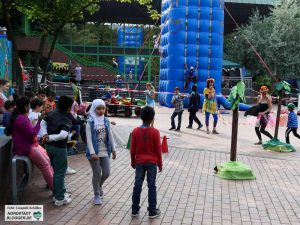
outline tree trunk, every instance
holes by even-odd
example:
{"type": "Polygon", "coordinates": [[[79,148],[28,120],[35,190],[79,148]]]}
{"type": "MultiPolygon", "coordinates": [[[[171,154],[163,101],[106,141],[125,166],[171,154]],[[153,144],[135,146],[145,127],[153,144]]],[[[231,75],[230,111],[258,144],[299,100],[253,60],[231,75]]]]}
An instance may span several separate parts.
{"type": "Polygon", "coordinates": [[[51,47],[47,57],[46,63],[44,69],[43,76],[41,82],[42,83],[44,83],[46,78],[47,71],[48,65],[52,56],[54,50],[58,37],[59,34],[65,25],[67,23],[63,23],[55,32],[54,34],[54,38],[51,44],[51,47]]]}
{"type": "Polygon", "coordinates": [[[13,65],[14,69],[12,70],[15,71],[16,77],[18,81],[19,90],[19,94],[21,95],[24,95],[24,87],[23,82],[22,71],[20,66],[18,49],[14,33],[13,32],[12,26],[11,24],[9,10],[7,5],[7,1],[3,0],[1,0],[2,6],[3,18],[5,22],[9,39],[12,43],[13,65]]]}
{"type": "Polygon", "coordinates": [[[278,139],[278,134],[279,128],[280,118],[282,103],[282,101],[283,95],[282,90],[279,95],[278,108],[277,107],[276,123],[275,128],[274,139],[278,139]]]}
{"type": "Polygon", "coordinates": [[[42,35],[42,36],[39,47],[38,52],[37,51],[35,60],[34,64],[33,79],[33,85],[32,87],[34,92],[37,92],[38,90],[38,70],[40,58],[42,57],[44,50],[44,49],[46,42],[46,35],[42,35]]]}
{"type": "Polygon", "coordinates": [[[238,123],[239,115],[238,108],[237,108],[233,111],[232,120],[232,129],[231,142],[231,146],[230,161],[236,161],[237,153],[237,145],[238,127],[238,123]]]}

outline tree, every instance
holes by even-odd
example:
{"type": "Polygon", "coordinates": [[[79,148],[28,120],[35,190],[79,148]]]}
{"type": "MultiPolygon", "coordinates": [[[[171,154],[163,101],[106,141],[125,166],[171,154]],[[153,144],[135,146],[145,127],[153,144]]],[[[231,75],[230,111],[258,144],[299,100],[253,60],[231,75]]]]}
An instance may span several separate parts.
{"type": "Polygon", "coordinates": [[[297,0],[282,0],[272,11],[268,17],[262,17],[257,12],[251,17],[248,25],[237,28],[236,32],[225,37],[224,51],[229,58],[238,62],[243,65],[256,74],[264,74],[267,72],[265,67],[260,63],[256,54],[253,49],[249,48],[249,44],[246,39],[247,38],[257,50],[260,55],[278,78],[283,79],[294,79],[299,77],[300,71],[300,45],[298,44],[300,35],[300,2],[297,0]]]}
{"type": "Polygon", "coordinates": [[[291,90],[290,86],[287,82],[283,81],[282,81],[275,84],[275,91],[276,93],[279,97],[277,112],[275,129],[274,138],[264,144],[263,143],[263,148],[269,150],[273,151],[286,152],[291,152],[295,151],[294,147],[292,145],[285,143],[281,142],[278,138],[278,136],[280,117],[281,109],[283,96],[285,93],[289,93],[291,90]]]}
{"type": "Polygon", "coordinates": [[[240,162],[237,162],[237,144],[238,130],[239,108],[239,104],[245,102],[245,85],[243,81],[240,81],[237,85],[232,88],[229,96],[228,100],[231,106],[231,110],[233,111],[232,118],[232,127],[231,144],[230,161],[226,163],[220,165],[215,168],[219,177],[226,179],[241,180],[255,179],[255,176],[250,167],[240,162]]]}
{"type": "Polygon", "coordinates": [[[13,74],[13,77],[17,78],[19,88],[19,92],[21,95],[24,94],[24,88],[23,84],[22,71],[20,66],[18,48],[14,33],[13,32],[13,28],[12,28],[10,11],[14,8],[15,2],[16,1],[9,1],[1,0],[2,17],[7,29],[8,37],[12,44],[13,66],[12,70],[13,74]]]}

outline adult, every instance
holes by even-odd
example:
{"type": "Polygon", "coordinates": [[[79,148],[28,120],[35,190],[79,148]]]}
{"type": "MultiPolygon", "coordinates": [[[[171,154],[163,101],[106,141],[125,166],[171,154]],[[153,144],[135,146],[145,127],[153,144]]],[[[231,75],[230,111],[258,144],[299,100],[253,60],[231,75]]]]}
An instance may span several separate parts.
{"type": "Polygon", "coordinates": [[[8,81],[4,79],[0,79],[0,97],[2,101],[3,99],[4,104],[7,100],[11,99],[9,100],[13,100],[12,99],[11,95],[8,99],[6,95],[6,94],[8,91],[10,87],[9,81],[8,81]]]}
{"type": "Polygon", "coordinates": [[[10,122],[5,131],[6,135],[12,135],[13,146],[12,151],[14,155],[23,156],[28,156],[34,165],[35,165],[40,169],[47,184],[49,189],[53,190],[53,170],[51,166],[50,160],[45,150],[39,144],[37,139],[37,135],[41,129],[40,123],[43,118],[43,114],[39,117],[36,125],[33,127],[28,117],[30,106],[30,100],[26,97],[20,97],[16,102],[16,107],[11,116],[10,122]]]}
{"type": "Polygon", "coordinates": [[[190,95],[189,101],[189,105],[188,109],[190,114],[189,117],[189,124],[187,128],[192,129],[193,121],[195,121],[198,125],[198,129],[199,129],[203,126],[202,124],[196,115],[200,107],[200,96],[198,92],[197,91],[197,86],[195,85],[192,86],[192,91],[190,95]]]}
{"type": "Polygon", "coordinates": [[[264,109],[263,112],[261,109],[260,112],[258,114],[257,121],[255,126],[255,130],[259,140],[255,145],[261,145],[262,143],[262,138],[261,133],[272,139],[273,137],[269,132],[265,130],[268,124],[270,117],[269,113],[271,112],[272,108],[272,100],[270,96],[268,94],[269,90],[267,86],[261,86],[260,90],[260,94],[258,97],[257,102],[259,106],[259,108],[264,109]]]}
{"type": "Polygon", "coordinates": [[[116,60],[116,58],[112,58],[113,67],[117,69],[118,69],[118,64],[116,60]]]}
{"type": "Polygon", "coordinates": [[[123,81],[121,75],[117,75],[116,78],[115,85],[116,83],[116,88],[121,88],[122,86],[123,81]]]}
{"type": "Polygon", "coordinates": [[[218,114],[216,96],[216,92],[214,88],[214,79],[207,79],[207,86],[204,90],[204,98],[205,96],[203,107],[202,109],[205,114],[205,123],[206,121],[207,134],[209,134],[210,133],[209,128],[209,120],[210,114],[212,114],[214,119],[213,128],[213,134],[219,134],[216,130],[216,128],[218,120],[218,114]]]}
{"type": "Polygon", "coordinates": [[[82,66],[81,68],[80,64],[77,64],[76,68],[75,69],[75,79],[77,83],[77,85],[80,85],[80,83],[82,79],[82,66]]]}

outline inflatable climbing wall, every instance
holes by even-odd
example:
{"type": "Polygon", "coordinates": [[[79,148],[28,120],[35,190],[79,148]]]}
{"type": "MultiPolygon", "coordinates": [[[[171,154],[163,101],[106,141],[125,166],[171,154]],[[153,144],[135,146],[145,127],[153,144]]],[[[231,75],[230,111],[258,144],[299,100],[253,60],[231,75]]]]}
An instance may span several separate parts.
{"type": "MultiPolygon", "coordinates": [[[[118,40],[117,45],[119,46],[140,48],[142,46],[143,42],[143,29],[144,28],[124,26],[126,27],[119,27],[118,30],[118,40]]],[[[129,74],[131,70],[132,71],[133,76],[136,72],[139,77],[143,71],[144,67],[144,64],[143,59],[134,57],[118,57],[118,66],[119,70],[125,72],[123,73],[129,74]]]]}
{"type": "MultiPolygon", "coordinates": [[[[203,93],[206,83],[207,78],[215,78],[215,86],[217,93],[221,93],[222,66],[223,48],[224,12],[224,0],[162,0],[162,18],[161,22],[162,26],[161,46],[160,81],[159,92],[173,92],[177,85],[183,93],[185,81],[189,75],[189,68],[194,66],[194,74],[199,93],[203,93]]],[[[172,106],[171,102],[172,94],[163,93],[158,95],[160,104],[170,107],[172,106]]],[[[190,92],[191,87],[194,83],[190,82],[186,92],[190,92]]]]}

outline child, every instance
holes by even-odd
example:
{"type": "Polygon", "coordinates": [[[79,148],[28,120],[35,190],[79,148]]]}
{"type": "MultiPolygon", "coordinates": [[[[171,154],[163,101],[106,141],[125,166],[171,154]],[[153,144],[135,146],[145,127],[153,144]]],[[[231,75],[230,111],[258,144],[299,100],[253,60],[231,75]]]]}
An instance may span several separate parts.
{"type": "Polygon", "coordinates": [[[6,127],[8,126],[10,119],[11,115],[13,112],[15,108],[15,103],[12,101],[8,100],[4,103],[4,107],[6,111],[3,114],[3,126],[6,127]]]}
{"type": "Polygon", "coordinates": [[[171,128],[168,130],[171,130],[180,131],[181,125],[182,115],[184,110],[183,107],[183,100],[184,96],[179,94],[180,89],[177,86],[175,89],[174,96],[173,96],[171,101],[174,105],[175,109],[171,117],[171,128]],[[175,120],[175,117],[178,116],[178,125],[176,130],[175,120]]]}
{"type": "Polygon", "coordinates": [[[56,95],[54,92],[50,91],[49,92],[47,96],[47,98],[44,102],[44,109],[46,114],[52,111],[56,108],[55,101],[54,102],[56,95]]]}
{"type": "Polygon", "coordinates": [[[102,205],[103,193],[103,185],[105,181],[110,175],[110,161],[109,159],[112,154],[112,159],[116,158],[115,144],[111,129],[109,120],[104,116],[105,111],[106,107],[104,101],[100,99],[97,99],[92,102],[92,105],[89,111],[89,117],[87,121],[86,128],[86,135],[87,143],[86,156],[90,163],[93,172],[93,176],[92,181],[94,193],[94,205],[102,205]]]}
{"type": "Polygon", "coordinates": [[[157,203],[156,182],[157,168],[158,167],[160,173],[162,170],[162,157],[160,139],[160,134],[158,130],[150,126],[154,119],[155,113],[154,108],[147,106],[141,110],[141,118],[143,122],[142,126],[135,128],[132,133],[131,146],[131,165],[136,171],[135,182],[133,191],[132,202],[132,216],[138,216],[140,207],[140,199],[142,187],[146,172],[147,173],[148,193],[148,203],[149,217],[154,218],[159,216],[161,212],[157,207],[156,209],[157,203]]]}
{"type": "MultiPolygon", "coordinates": [[[[30,104],[31,110],[28,116],[29,119],[32,125],[35,126],[37,124],[38,120],[38,119],[41,115],[41,112],[43,108],[43,102],[41,101],[37,98],[33,100],[30,104]]],[[[41,132],[39,132],[37,136],[38,138],[38,139],[42,137],[41,134],[41,132]]]]}
{"type": "Polygon", "coordinates": [[[155,104],[155,88],[150,84],[152,83],[147,83],[146,86],[147,90],[145,91],[146,97],[146,105],[151,107],[154,108],[155,104]]]}
{"type": "Polygon", "coordinates": [[[44,90],[40,90],[38,93],[38,97],[40,101],[44,102],[46,98],[46,94],[44,90]]]}
{"type": "Polygon", "coordinates": [[[58,101],[58,109],[50,112],[48,114],[42,122],[41,124],[42,128],[43,142],[46,143],[46,149],[51,161],[53,167],[54,173],[54,188],[53,192],[54,196],[54,203],[56,206],[60,206],[68,204],[72,201],[69,194],[66,193],[65,184],[64,180],[66,171],[68,166],[67,157],[67,139],[72,123],[68,117],[73,103],[73,99],[66,96],[61,96],[58,101]]]}
{"type": "Polygon", "coordinates": [[[300,139],[300,135],[297,133],[298,125],[298,119],[296,113],[294,112],[295,106],[293,103],[289,103],[288,105],[288,109],[290,113],[289,112],[288,118],[287,129],[285,133],[286,141],[286,143],[290,144],[289,134],[292,132],[293,132],[294,136],[300,139]]]}
{"type": "Polygon", "coordinates": [[[214,119],[213,130],[213,134],[220,134],[216,131],[216,127],[218,120],[217,108],[216,95],[214,87],[214,79],[207,79],[207,86],[204,90],[204,94],[205,100],[204,99],[203,109],[202,109],[205,114],[207,133],[208,134],[210,133],[209,128],[209,120],[210,114],[212,114],[214,119]]]}

